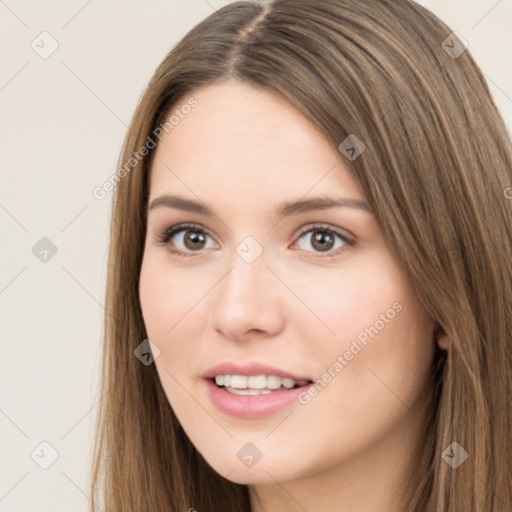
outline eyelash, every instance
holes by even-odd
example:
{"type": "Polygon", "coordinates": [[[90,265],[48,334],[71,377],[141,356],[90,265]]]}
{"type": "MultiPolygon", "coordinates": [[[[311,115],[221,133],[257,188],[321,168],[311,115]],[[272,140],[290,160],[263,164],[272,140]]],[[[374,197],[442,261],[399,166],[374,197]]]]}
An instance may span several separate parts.
{"type": "MultiPolygon", "coordinates": [[[[161,245],[167,245],[168,243],[174,235],[180,232],[189,230],[209,236],[212,238],[202,226],[192,223],[184,223],[169,227],[164,232],[157,235],[158,239],[156,244],[161,245]]],[[[314,224],[301,229],[297,237],[298,240],[305,234],[312,231],[323,231],[337,235],[346,244],[350,247],[356,247],[356,242],[350,239],[337,230],[325,224],[314,224]]],[[[192,251],[186,252],[179,250],[169,248],[168,251],[181,257],[188,257],[193,256],[201,251],[192,251]]],[[[337,256],[349,248],[345,246],[333,251],[327,255],[319,256],[321,258],[325,258],[329,259],[337,256]]]]}

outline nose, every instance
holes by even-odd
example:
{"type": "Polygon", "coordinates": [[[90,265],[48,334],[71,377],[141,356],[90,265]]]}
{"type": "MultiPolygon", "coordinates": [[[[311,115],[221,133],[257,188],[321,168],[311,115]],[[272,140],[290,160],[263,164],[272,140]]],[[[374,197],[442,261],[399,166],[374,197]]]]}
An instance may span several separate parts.
{"type": "Polygon", "coordinates": [[[264,252],[254,261],[248,262],[235,251],[229,262],[230,269],[216,286],[211,317],[212,328],[225,337],[237,341],[247,339],[252,336],[268,337],[278,334],[283,327],[283,306],[281,299],[285,290],[282,284],[267,266],[267,260],[264,252]]]}

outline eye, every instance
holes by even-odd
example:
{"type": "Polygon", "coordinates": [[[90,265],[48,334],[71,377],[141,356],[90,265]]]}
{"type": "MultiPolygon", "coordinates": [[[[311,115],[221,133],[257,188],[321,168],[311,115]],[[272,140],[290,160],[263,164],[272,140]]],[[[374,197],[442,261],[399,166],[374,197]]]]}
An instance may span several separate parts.
{"type": "MultiPolygon", "coordinates": [[[[213,242],[212,238],[201,225],[187,223],[171,226],[162,233],[158,235],[157,245],[167,245],[170,252],[179,256],[193,256],[203,250],[214,247],[213,243],[208,244],[208,241],[213,242]]],[[[298,245],[299,249],[311,252],[311,248],[322,257],[328,258],[333,257],[346,250],[350,247],[356,245],[356,242],[349,239],[349,238],[330,226],[321,224],[307,227],[301,231],[298,240],[294,245],[298,245]],[[301,239],[305,242],[301,244],[301,239]]]]}
{"type": "Polygon", "coordinates": [[[169,245],[169,251],[181,256],[192,256],[194,252],[198,252],[213,247],[207,244],[207,239],[213,240],[200,225],[193,224],[179,224],[169,228],[163,233],[159,235],[157,243],[161,245],[169,245]],[[173,248],[172,246],[177,247],[177,249],[173,248]]]}
{"type": "Polygon", "coordinates": [[[315,225],[307,228],[302,231],[296,244],[301,250],[311,251],[319,253],[327,253],[324,257],[331,257],[336,255],[343,251],[347,250],[348,246],[355,246],[355,242],[335,229],[325,225],[315,225]],[[303,240],[302,244],[299,242],[303,240]]]}

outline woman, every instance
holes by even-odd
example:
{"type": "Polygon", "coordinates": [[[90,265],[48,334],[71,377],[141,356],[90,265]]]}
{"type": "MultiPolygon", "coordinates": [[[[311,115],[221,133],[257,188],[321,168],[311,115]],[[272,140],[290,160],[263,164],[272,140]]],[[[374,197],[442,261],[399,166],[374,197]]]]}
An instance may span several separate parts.
{"type": "Polygon", "coordinates": [[[99,414],[91,499],[107,511],[350,511],[501,512],[512,507],[512,418],[509,399],[512,393],[512,230],[512,149],[505,127],[482,76],[463,41],[429,11],[410,1],[276,0],[270,3],[237,2],[220,9],[191,30],[160,64],[140,102],[127,135],[117,176],[110,247],[101,410],[99,414]]]}

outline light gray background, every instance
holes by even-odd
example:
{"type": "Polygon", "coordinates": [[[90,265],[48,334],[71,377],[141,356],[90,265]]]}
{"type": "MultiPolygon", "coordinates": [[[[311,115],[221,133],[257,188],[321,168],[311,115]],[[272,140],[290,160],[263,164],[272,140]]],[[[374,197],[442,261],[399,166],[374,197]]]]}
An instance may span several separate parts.
{"type": "MultiPolygon", "coordinates": [[[[99,400],[98,385],[111,194],[101,201],[94,198],[91,191],[105,182],[115,170],[125,131],[142,91],[158,63],[182,35],[210,13],[229,2],[220,0],[156,1],[72,0],[48,2],[0,0],[0,141],[2,155],[0,201],[0,311],[1,333],[0,389],[0,512],[86,511],[88,507],[89,458],[92,445],[92,428],[99,400]],[[31,250],[44,237],[49,238],[59,251],[44,263],[31,250]],[[51,49],[49,36],[38,36],[45,30],[58,42],[58,49],[45,60],[31,48],[33,40],[40,53],[51,49]],[[59,456],[46,470],[37,465],[51,462],[51,449],[39,443],[47,441],[59,456]]],[[[500,110],[512,132],[511,0],[421,1],[468,41],[469,48],[484,72],[500,110]]]]}

